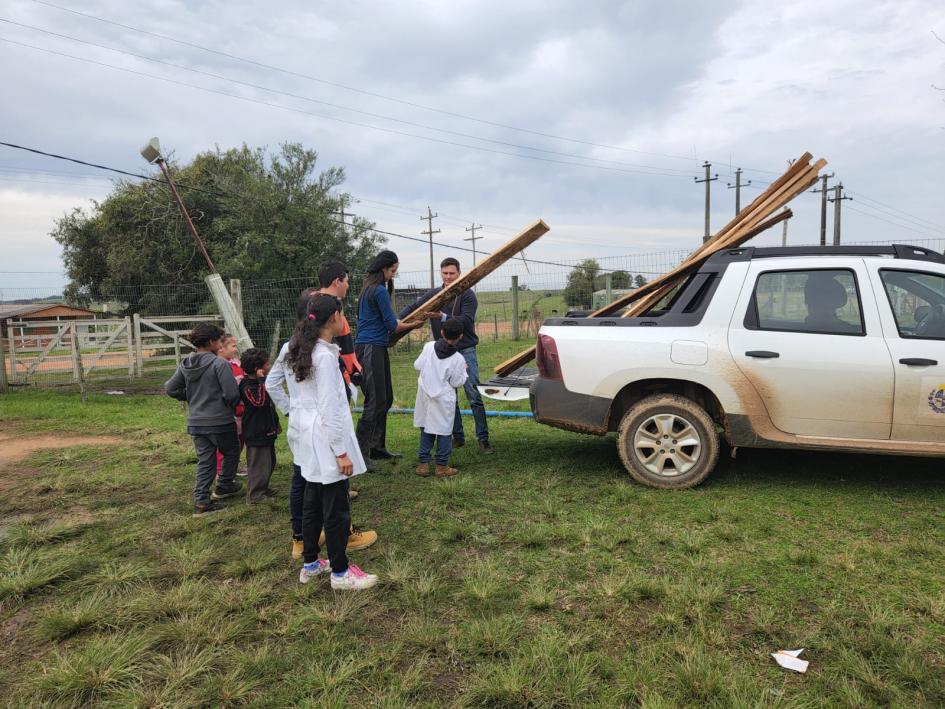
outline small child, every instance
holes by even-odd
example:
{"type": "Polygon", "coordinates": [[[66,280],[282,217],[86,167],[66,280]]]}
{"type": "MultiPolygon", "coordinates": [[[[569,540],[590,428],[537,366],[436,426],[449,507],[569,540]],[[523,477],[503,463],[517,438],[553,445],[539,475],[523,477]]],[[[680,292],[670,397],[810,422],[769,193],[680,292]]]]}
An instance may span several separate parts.
{"type": "MultiPolygon", "coordinates": [[[[221,342],[221,349],[217,352],[218,356],[227,361],[238,384],[242,380],[244,373],[239,358],[237,338],[229,332],[225,332],[221,342]]],[[[240,444],[240,454],[242,454],[243,445],[242,426],[243,404],[239,403],[236,408],[234,415],[240,444]]],[[[217,454],[217,478],[219,478],[222,468],[223,455],[218,449],[217,454]]],[[[246,475],[245,468],[238,465],[237,476],[243,477],[246,475]]]]}
{"type": "Polygon", "coordinates": [[[199,323],[188,336],[196,351],[184,358],[175,374],[165,384],[166,393],[173,398],[188,402],[188,432],[193,438],[198,460],[196,470],[194,495],[195,505],[194,518],[222,510],[214,501],[236,496],[241,493],[241,486],[235,478],[240,449],[233,410],[239,402],[239,388],[228,363],[217,356],[224,333],[218,326],[208,323],[199,323]],[[210,492],[215,476],[215,457],[217,449],[223,452],[222,471],[212,496],[210,492]]]}
{"type": "Polygon", "coordinates": [[[346,386],[338,365],[339,348],[332,340],[343,331],[341,300],[331,295],[321,294],[309,299],[306,317],[299,321],[289,345],[284,364],[296,382],[298,395],[292,397],[288,436],[295,460],[305,481],[302,521],[303,553],[304,564],[299,579],[302,584],[330,569],[332,590],[359,590],[373,587],[379,578],[347,562],[346,547],[350,531],[349,477],[366,472],[366,466],[359,448],[345,390],[346,386]],[[324,528],[330,562],[319,558],[319,533],[324,528]]]}
{"type": "Polygon", "coordinates": [[[439,477],[454,476],[458,471],[448,465],[452,449],[452,435],[457,398],[455,389],[464,385],[467,378],[466,361],[455,347],[463,335],[463,324],[458,318],[449,318],[442,324],[440,339],[426,344],[413,366],[420,372],[415,407],[414,426],[420,428],[419,461],[415,473],[423,478],[430,475],[431,451],[436,443],[435,466],[435,475],[439,477]]]}
{"type": "Polygon", "coordinates": [[[240,399],[244,410],[242,420],[242,437],[245,444],[248,474],[247,503],[255,504],[275,495],[268,485],[276,463],[275,442],[281,430],[274,403],[267,393],[264,380],[271,367],[268,354],[264,349],[252,348],[245,351],[242,356],[242,364],[245,374],[239,384],[240,399]]]}

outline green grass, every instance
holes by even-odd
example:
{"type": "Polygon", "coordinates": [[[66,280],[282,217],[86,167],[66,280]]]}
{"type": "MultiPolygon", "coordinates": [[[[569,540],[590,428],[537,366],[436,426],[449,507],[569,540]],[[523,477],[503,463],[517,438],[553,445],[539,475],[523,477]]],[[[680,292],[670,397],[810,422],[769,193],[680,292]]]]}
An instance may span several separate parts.
{"type": "MultiPolygon", "coordinates": [[[[283,438],[273,486],[282,494],[273,505],[248,508],[240,501],[212,520],[190,518],[193,454],[180,405],[164,396],[91,394],[84,406],[72,390],[19,391],[0,397],[0,426],[19,435],[50,431],[121,436],[128,445],[41,451],[0,473],[0,685],[10,706],[481,706],[940,706],[945,704],[945,483],[937,460],[742,450],[696,490],[669,493],[636,486],[621,469],[612,440],[567,434],[524,420],[490,420],[497,456],[483,457],[470,445],[453,456],[462,473],[451,480],[419,479],[411,473],[417,438],[408,416],[390,417],[390,447],[406,452],[404,461],[358,480],[354,522],[378,531],[381,541],[351,559],[383,578],[378,588],[363,594],[333,594],[325,583],[298,584],[298,564],[290,559],[287,501],[289,458],[283,438]],[[803,646],[811,668],[803,677],[777,668],[768,653],[803,646]]],[[[397,404],[413,404],[415,347],[394,357],[397,404]]],[[[528,343],[500,342],[483,346],[484,370],[528,343]]]]}

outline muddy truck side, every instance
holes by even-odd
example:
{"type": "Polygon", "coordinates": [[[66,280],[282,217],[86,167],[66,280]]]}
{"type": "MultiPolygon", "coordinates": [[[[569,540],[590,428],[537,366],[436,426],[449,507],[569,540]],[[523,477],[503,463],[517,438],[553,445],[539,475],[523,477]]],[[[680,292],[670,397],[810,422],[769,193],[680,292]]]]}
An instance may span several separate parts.
{"type": "Polygon", "coordinates": [[[718,461],[721,433],[731,447],[776,447],[945,457],[945,256],[921,247],[896,245],[887,247],[739,248],[718,253],[642,317],[567,317],[546,320],[539,332],[535,373],[485,383],[483,393],[500,391],[509,399],[527,385],[531,408],[538,423],[587,434],[615,433],[619,454],[630,475],[643,484],[664,488],[688,488],[706,479],[718,461]]]}

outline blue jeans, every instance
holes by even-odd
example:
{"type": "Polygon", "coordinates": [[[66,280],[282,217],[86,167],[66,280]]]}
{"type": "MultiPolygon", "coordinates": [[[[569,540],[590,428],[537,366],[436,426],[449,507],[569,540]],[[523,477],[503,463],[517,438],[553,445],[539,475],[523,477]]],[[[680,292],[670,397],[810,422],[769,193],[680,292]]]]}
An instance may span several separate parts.
{"type": "Polygon", "coordinates": [[[419,461],[423,464],[429,463],[431,459],[431,453],[435,442],[436,446],[435,463],[438,465],[448,465],[452,449],[452,441],[450,435],[436,435],[427,433],[425,430],[421,429],[420,433],[419,456],[419,461]]]}
{"type": "MultiPolygon", "coordinates": [[[[471,409],[475,424],[476,439],[481,442],[490,440],[485,409],[478,387],[480,383],[478,363],[475,346],[459,350],[467,364],[467,379],[464,385],[464,390],[471,409]]],[[[465,440],[465,435],[458,400],[457,401],[453,429],[453,436],[458,440],[465,440]]]]}

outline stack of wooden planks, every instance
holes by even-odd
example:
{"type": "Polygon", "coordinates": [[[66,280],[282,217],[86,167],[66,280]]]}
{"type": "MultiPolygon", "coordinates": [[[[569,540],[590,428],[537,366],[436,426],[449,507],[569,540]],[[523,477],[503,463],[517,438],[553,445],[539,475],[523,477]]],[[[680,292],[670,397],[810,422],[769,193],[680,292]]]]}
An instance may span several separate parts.
{"type": "MultiPolygon", "coordinates": [[[[550,230],[547,224],[539,218],[505,244],[444,289],[425,302],[403,320],[407,323],[414,323],[427,319],[427,313],[438,311],[442,305],[473,286],[550,230]]],[[[404,336],[406,331],[390,337],[391,346],[404,336]]]]}
{"type": "MultiPolygon", "coordinates": [[[[711,239],[705,243],[678,266],[667,274],[593,312],[590,317],[610,316],[629,305],[624,317],[638,316],[650,309],[714,254],[720,250],[737,247],[760,233],[791,216],[790,209],[771,216],[797,196],[802,193],[817,181],[819,172],[827,163],[822,159],[812,163],[812,155],[805,152],[801,157],[792,163],[788,170],[746,207],[742,210],[711,239]]],[[[495,371],[500,376],[507,376],[533,359],[535,355],[534,345],[499,365],[495,371]]]]}

